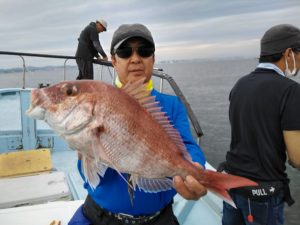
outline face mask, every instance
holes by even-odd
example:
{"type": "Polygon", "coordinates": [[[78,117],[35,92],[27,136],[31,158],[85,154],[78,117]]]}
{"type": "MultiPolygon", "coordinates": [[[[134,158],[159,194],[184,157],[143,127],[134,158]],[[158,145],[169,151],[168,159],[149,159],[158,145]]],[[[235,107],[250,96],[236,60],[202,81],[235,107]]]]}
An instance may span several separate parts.
{"type": "Polygon", "coordinates": [[[294,66],[293,71],[290,71],[289,67],[288,66],[287,59],[285,59],[285,66],[286,64],[285,74],[287,77],[290,76],[296,76],[298,72],[298,69],[296,67],[295,59],[293,51],[292,52],[293,64],[294,66]]]}

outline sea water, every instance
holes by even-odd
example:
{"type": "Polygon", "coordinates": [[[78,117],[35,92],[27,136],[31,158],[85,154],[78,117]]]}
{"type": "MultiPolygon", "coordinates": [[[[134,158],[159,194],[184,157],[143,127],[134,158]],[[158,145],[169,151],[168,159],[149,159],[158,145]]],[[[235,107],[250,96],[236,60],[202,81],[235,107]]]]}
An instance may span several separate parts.
{"type": "MultiPolygon", "coordinates": [[[[208,161],[216,168],[220,162],[225,161],[225,155],[229,148],[230,140],[230,127],[228,117],[228,108],[229,104],[228,97],[231,89],[237,80],[242,76],[247,74],[253,70],[259,62],[254,58],[252,59],[229,59],[173,62],[157,63],[155,67],[163,69],[163,72],[172,76],[179,86],[186,97],[199,121],[204,134],[200,143],[208,161]]],[[[36,70],[33,72],[27,72],[25,86],[28,87],[37,87],[39,83],[52,84],[63,80],[65,75],[67,80],[74,80],[77,75],[77,67],[68,67],[64,74],[63,68],[55,68],[44,70],[36,70]]],[[[285,206],[286,225],[298,225],[300,220],[300,171],[293,168],[287,165],[287,171],[291,181],[290,186],[292,195],[297,202],[291,207],[285,206]]],[[[0,88],[15,87],[22,87],[22,72],[15,73],[0,73],[0,88]]],[[[100,66],[94,66],[95,79],[100,79],[102,74],[104,79],[109,81],[114,72],[100,66]]],[[[172,92],[170,87],[165,86],[167,92],[172,92]]],[[[300,76],[293,78],[300,83],[300,76]]]]}

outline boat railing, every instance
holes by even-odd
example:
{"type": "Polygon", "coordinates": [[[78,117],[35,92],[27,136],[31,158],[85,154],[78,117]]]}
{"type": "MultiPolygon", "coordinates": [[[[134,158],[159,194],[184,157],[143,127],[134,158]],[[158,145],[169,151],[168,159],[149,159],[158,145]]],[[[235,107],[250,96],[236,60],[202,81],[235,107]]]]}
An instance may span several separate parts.
{"type": "MultiPolygon", "coordinates": [[[[12,55],[17,56],[21,58],[23,64],[22,87],[19,94],[21,99],[21,102],[22,140],[23,143],[18,143],[21,141],[17,141],[17,146],[22,149],[31,148],[33,144],[32,142],[39,141],[36,132],[36,126],[35,121],[33,122],[25,116],[25,111],[29,105],[29,91],[25,91],[26,77],[26,63],[25,58],[26,56],[33,57],[62,59],[64,61],[63,65],[64,71],[63,79],[66,80],[66,76],[67,62],[70,60],[74,60],[77,58],[73,56],[60,55],[40,54],[32,53],[16,52],[4,51],[0,51],[0,55],[12,55]],[[28,142],[28,144],[24,143],[28,142]]],[[[191,107],[186,98],[173,78],[169,74],[164,73],[162,69],[153,69],[153,76],[159,79],[159,91],[162,92],[164,91],[164,83],[166,80],[174,92],[180,99],[185,106],[187,111],[188,116],[194,130],[198,143],[200,143],[200,139],[203,134],[202,130],[198,121],[191,107]]],[[[114,70],[111,62],[107,61],[94,60],[93,63],[103,67],[100,68],[107,67],[113,82],[115,75],[115,70],[114,70]],[[113,72],[109,71],[112,67],[113,72]]],[[[45,146],[40,142],[52,142],[47,139],[40,141],[39,147],[49,147],[49,143],[45,146]]],[[[101,72],[100,79],[102,79],[102,69],[101,72]]],[[[3,94],[5,91],[0,92],[3,94]]],[[[1,137],[1,131],[0,134],[1,137]]]]}

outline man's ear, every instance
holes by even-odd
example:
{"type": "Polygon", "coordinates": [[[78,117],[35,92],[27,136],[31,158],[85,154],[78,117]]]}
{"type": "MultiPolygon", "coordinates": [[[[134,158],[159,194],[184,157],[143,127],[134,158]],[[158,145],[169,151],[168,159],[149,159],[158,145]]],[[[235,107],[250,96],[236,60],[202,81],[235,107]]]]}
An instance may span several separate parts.
{"type": "Polygon", "coordinates": [[[291,50],[291,48],[287,48],[283,53],[283,56],[286,58],[291,57],[292,48],[291,50]]]}
{"type": "Polygon", "coordinates": [[[115,55],[111,55],[111,61],[114,68],[116,64],[116,60],[115,55]]]}

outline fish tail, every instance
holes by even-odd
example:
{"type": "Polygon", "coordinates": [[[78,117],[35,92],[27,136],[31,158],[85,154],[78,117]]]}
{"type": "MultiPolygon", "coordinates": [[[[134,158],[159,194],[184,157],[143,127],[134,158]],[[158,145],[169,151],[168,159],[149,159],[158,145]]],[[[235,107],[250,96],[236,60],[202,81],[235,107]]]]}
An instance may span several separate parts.
{"type": "Polygon", "coordinates": [[[236,207],[233,201],[228,192],[229,189],[247,186],[255,186],[259,185],[255,182],[249,179],[242,177],[228,174],[224,173],[221,173],[209,170],[205,170],[202,174],[202,179],[201,183],[209,190],[221,198],[226,202],[236,208],[236,207]]]}

